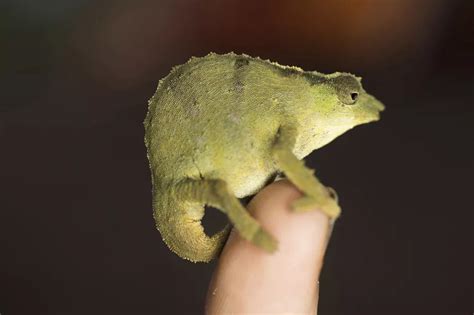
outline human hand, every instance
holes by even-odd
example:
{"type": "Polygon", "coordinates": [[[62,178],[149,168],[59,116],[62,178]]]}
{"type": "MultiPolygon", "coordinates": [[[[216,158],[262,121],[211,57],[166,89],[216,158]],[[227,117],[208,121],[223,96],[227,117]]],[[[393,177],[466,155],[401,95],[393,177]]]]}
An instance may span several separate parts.
{"type": "Polygon", "coordinates": [[[318,281],[328,238],[330,232],[328,217],[319,211],[309,211],[302,213],[294,213],[291,209],[291,203],[303,195],[287,180],[281,180],[273,183],[257,194],[248,205],[248,209],[252,214],[279,242],[278,250],[272,254],[266,252],[240,237],[236,232],[232,231],[220,257],[209,287],[206,305],[206,314],[266,314],[270,313],[287,314],[316,314],[319,290],[318,281]]]}

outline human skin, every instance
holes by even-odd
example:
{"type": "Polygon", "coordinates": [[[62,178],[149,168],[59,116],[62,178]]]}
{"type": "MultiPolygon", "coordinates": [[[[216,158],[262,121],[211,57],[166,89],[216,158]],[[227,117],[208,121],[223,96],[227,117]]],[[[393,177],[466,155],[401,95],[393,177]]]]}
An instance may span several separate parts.
{"type": "Polygon", "coordinates": [[[279,241],[279,248],[274,254],[269,254],[233,232],[225,245],[209,287],[206,304],[206,314],[315,314],[317,309],[319,288],[318,281],[325,251],[329,232],[329,219],[322,211],[310,211],[302,213],[296,213],[291,210],[291,203],[303,196],[301,192],[287,180],[281,180],[273,183],[259,192],[249,204],[248,208],[252,215],[279,241]]]}

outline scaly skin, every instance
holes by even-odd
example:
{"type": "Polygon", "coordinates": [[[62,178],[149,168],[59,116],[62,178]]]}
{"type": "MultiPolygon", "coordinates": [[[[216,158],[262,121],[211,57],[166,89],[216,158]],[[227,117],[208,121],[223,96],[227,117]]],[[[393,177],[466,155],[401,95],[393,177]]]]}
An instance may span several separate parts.
{"type": "Polygon", "coordinates": [[[152,177],[154,218],[165,243],[181,257],[195,262],[211,260],[219,253],[228,231],[228,227],[211,237],[205,234],[201,224],[205,203],[218,208],[228,215],[230,221],[243,237],[271,253],[277,248],[277,243],[240,204],[237,198],[255,194],[279,172],[283,172],[305,195],[293,205],[296,211],[318,208],[334,220],[341,213],[338,204],[301,160],[312,151],[323,146],[354,126],[378,120],[384,105],[363,90],[359,78],[347,73],[322,74],[314,71],[306,72],[296,67],[288,67],[250,56],[233,54],[219,55],[213,53],[201,58],[191,58],[187,63],[173,68],[169,75],[160,81],[156,92],[149,102],[148,114],[145,120],[145,138],[152,177]]]}

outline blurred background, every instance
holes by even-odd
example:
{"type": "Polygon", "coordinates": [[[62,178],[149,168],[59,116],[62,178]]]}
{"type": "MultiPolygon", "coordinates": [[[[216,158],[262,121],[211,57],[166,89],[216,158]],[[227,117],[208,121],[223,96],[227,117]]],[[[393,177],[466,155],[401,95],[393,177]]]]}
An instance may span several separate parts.
{"type": "MultiPolygon", "coordinates": [[[[160,78],[164,77],[173,65],[184,63],[190,56],[202,56],[211,51],[243,53],[322,72],[346,71],[362,76],[365,89],[383,101],[387,107],[380,122],[356,128],[308,157],[307,164],[316,169],[322,181],[338,190],[343,212],[332,237],[321,279],[320,314],[467,314],[472,312],[472,218],[473,76],[473,1],[449,0],[245,1],[181,1],[1,0],[0,9],[0,314],[201,314],[208,283],[215,264],[195,264],[182,260],[168,250],[154,226],[151,207],[151,185],[143,138],[143,121],[147,106],[160,78]]],[[[212,210],[205,218],[208,230],[223,224],[223,216],[212,210]]]]}

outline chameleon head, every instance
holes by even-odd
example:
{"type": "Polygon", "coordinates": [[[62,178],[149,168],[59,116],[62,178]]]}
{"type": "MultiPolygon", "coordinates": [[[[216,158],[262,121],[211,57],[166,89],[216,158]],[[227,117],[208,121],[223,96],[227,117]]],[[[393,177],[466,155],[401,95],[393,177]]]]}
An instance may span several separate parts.
{"type": "Polygon", "coordinates": [[[312,96],[315,112],[317,112],[316,123],[332,130],[331,135],[326,135],[333,139],[344,132],[358,125],[367,123],[379,120],[381,111],[385,108],[382,103],[363,89],[361,82],[361,78],[348,73],[342,73],[338,72],[327,75],[323,75],[313,72],[314,83],[312,86],[312,96]]]}
{"type": "Polygon", "coordinates": [[[345,126],[351,128],[357,125],[379,120],[380,112],[384,110],[384,105],[374,97],[366,92],[363,88],[361,82],[361,78],[347,73],[338,73],[338,72],[326,76],[315,88],[322,90],[315,95],[324,95],[323,99],[316,97],[317,107],[322,109],[326,118],[334,125],[345,126]]]}
{"type": "Polygon", "coordinates": [[[315,142],[313,146],[317,148],[322,146],[331,141],[343,133],[358,125],[379,120],[380,116],[380,112],[384,110],[384,105],[374,97],[366,92],[361,85],[361,78],[355,76],[351,74],[337,72],[326,76],[316,72],[311,72],[311,77],[310,81],[312,81],[310,97],[311,101],[310,112],[306,112],[307,119],[304,124],[306,125],[311,124],[312,128],[313,138],[315,142]]]}

